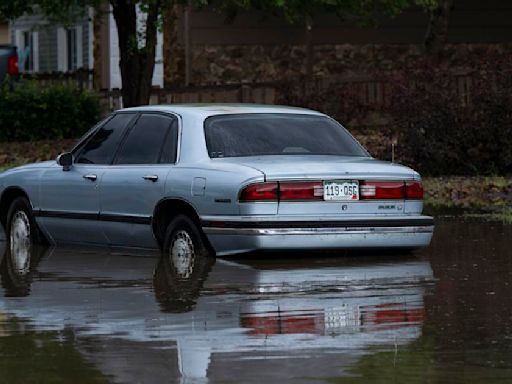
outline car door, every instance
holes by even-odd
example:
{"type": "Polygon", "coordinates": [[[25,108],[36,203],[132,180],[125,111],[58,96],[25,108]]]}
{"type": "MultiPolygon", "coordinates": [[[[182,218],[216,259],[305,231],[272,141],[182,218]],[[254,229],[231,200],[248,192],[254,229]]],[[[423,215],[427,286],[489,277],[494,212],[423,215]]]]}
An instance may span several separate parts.
{"type": "Polygon", "coordinates": [[[102,226],[110,244],[118,246],[127,246],[147,248],[153,248],[157,245],[152,233],[151,220],[155,206],[164,196],[166,178],[176,160],[178,137],[178,119],[171,115],[156,113],[142,113],[129,132],[117,154],[111,167],[104,173],[100,185],[100,215],[102,222],[102,226]]]}
{"type": "Polygon", "coordinates": [[[126,132],[129,125],[136,115],[132,113],[121,113],[115,115],[77,146],[73,154],[77,157],[68,171],[57,165],[43,174],[40,185],[40,193],[41,199],[40,210],[41,222],[44,228],[56,242],[68,243],[72,242],[95,243],[102,244],[106,243],[106,238],[99,224],[99,212],[100,208],[99,193],[99,183],[105,171],[111,164],[114,154],[126,132]]]}

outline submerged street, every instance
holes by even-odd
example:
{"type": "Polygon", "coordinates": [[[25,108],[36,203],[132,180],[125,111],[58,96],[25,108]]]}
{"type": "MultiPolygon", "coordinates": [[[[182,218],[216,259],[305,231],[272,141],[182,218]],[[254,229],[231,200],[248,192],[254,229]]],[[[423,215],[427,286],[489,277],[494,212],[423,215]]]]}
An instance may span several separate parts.
{"type": "MultiPolygon", "coordinates": [[[[432,246],[412,254],[345,254],[341,252],[244,256],[196,261],[193,269],[176,274],[157,253],[98,248],[57,247],[33,249],[31,267],[18,271],[3,261],[0,294],[0,383],[35,382],[66,382],[173,383],[302,382],[361,383],[370,381],[461,383],[512,382],[512,225],[444,219],[438,219],[432,246]]],[[[8,257],[3,239],[0,243],[4,257],[8,257]]]]}

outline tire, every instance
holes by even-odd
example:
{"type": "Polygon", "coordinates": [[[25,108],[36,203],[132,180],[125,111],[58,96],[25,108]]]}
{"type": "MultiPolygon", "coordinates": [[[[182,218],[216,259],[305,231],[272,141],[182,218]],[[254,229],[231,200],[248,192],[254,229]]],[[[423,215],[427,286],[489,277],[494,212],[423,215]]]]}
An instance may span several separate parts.
{"type": "Polygon", "coordinates": [[[21,271],[30,267],[30,256],[32,248],[40,243],[40,233],[32,213],[32,209],[28,200],[24,197],[18,197],[13,202],[9,208],[6,224],[6,240],[8,253],[10,253],[13,264],[16,269],[21,271]]]}
{"type": "Polygon", "coordinates": [[[215,261],[213,254],[209,252],[195,223],[188,217],[184,215],[178,215],[169,223],[165,236],[161,258],[154,273],[154,283],[155,293],[162,309],[167,312],[186,312],[192,309],[201,291],[203,285],[215,261]]]}
{"type": "Polygon", "coordinates": [[[24,197],[18,197],[13,202],[9,208],[6,224],[6,250],[1,267],[3,285],[12,288],[11,296],[22,296],[28,294],[30,289],[31,277],[34,267],[38,263],[40,254],[40,249],[39,245],[41,236],[33,215],[31,206],[28,200],[24,197]]]}
{"type": "Polygon", "coordinates": [[[188,279],[192,273],[194,268],[195,259],[198,259],[209,256],[209,252],[196,225],[188,216],[182,215],[177,215],[169,224],[167,228],[164,240],[163,253],[168,260],[171,266],[174,266],[177,278],[188,279]]]}

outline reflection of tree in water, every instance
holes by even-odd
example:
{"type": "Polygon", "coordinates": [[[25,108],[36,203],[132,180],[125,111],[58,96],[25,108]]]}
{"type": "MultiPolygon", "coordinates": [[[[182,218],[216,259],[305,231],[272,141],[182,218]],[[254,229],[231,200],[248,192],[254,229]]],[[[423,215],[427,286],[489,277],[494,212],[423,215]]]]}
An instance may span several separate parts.
{"type": "Polygon", "coordinates": [[[110,381],[91,364],[86,361],[76,348],[75,343],[75,336],[73,331],[66,329],[62,331],[37,331],[31,328],[30,324],[10,316],[2,316],[0,311],[0,383],[37,383],[41,382],[56,383],[106,383],[110,381]]]}
{"type": "Polygon", "coordinates": [[[191,311],[194,307],[200,295],[202,287],[215,263],[215,258],[211,257],[199,257],[195,259],[191,275],[187,278],[179,277],[173,264],[169,257],[163,255],[160,259],[155,270],[153,280],[155,296],[163,312],[180,313],[191,311]]]}

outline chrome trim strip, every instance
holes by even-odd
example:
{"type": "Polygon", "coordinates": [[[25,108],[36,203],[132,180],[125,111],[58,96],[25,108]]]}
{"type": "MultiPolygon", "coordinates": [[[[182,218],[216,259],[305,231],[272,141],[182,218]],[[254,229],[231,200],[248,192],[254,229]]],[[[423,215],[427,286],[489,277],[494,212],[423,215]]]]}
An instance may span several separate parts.
{"type": "Polygon", "coordinates": [[[90,220],[122,223],[143,224],[147,225],[151,224],[152,218],[151,216],[135,215],[110,214],[104,213],[92,213],[60,211],[34,210],[34,217],[58,218],[62,219],[85,220],[90,220]]]}
{"type": "Polygon", "coordinates": [[[274,228],[270,229],[260,228],[229,228],[203,227],[204,234],[219,235],[242,235],[257,236],[262,235],[266,236],[281,235],[341,235],[364,234],[400,233],[406,234],[411,233],[432,233],[434,230],[434,226],[419,226],[415,227],[354,227],[332,228],[295,228],[291,229],[283,228],[274,228]]]}
{"type": "Polygon", "coordinates": [[[346,216],[341,214],[335,215],[310,216],[304,215],[289,215],[278,214],[274,215],[242,215],[220,216],[209,215],[200,217],[201,222],[224,222],[229,225],[229,223],[264,222],[274,223],[285,222],[322,222],[345,221],[359,221],[363,220],[374,221],[381,221],[385,222],[390,220],[397,221],[401,220],[405,221],[423,219],[434,219],[430,216],[422,215],[421,214],[405,215],[398,215],[382,214],[382,216],[378,216],[374,214],[362,214],[350,216],[346,216]]]}

